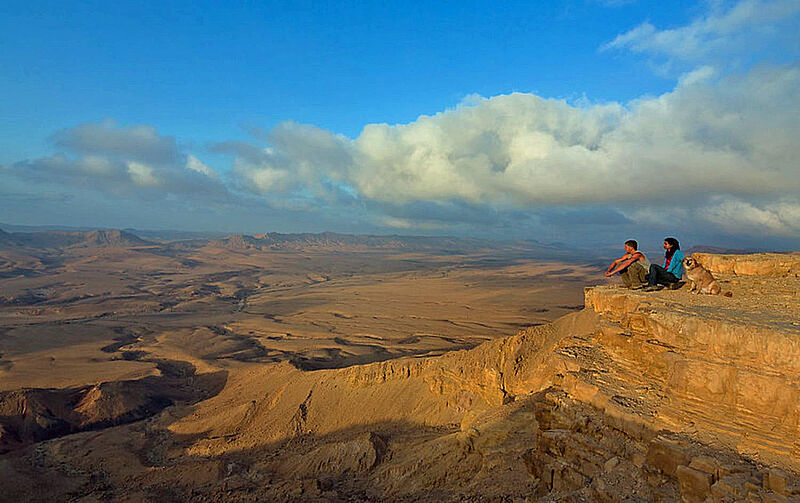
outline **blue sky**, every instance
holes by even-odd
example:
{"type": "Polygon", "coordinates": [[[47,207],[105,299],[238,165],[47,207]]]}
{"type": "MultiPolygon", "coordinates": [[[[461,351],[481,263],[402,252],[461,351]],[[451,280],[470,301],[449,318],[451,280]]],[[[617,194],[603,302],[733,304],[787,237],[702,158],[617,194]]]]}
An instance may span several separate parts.
{"type": "Polygon", "coordinates": [[[46,135],[75,123],[112,117],[125,124],[153,124],[188,141],[209,140],[239,134],[242,125],[268,127],[285,120],[312,124],[353,137],[369,122],[403,123],[453,106],[470,93],[491,96],[518,91],[559,98],[625,101],[645,93],[659,93],[670,89],[672,81],[658,76],[631,58],[598,53],[598,46],[643,20],[657,16],[669,26],[686,20],[693,10],[667,3],[609,8],[598,2],[503,2],[454,2],[192,2],[164,6],[146,2],[4,2],[0,28],[5,49],[0,55],[3,70],[2,90],[9,119],[2,130],[5,163],[42,152],[46,135]],[[20,128],[31,121],[35,109],[37,129],[20,128]]]}
{"type": "Polygon", "coordinates": [[[0,223],[221,230],[233,232],[294,231],[396,232],[525,237],[564,241],[610,242],[631,235],[681,234],[692,240],[796,246],[800,233],[800,206],[795,138],[798,128],[800,2],[796,0],[664,2],[582,0],[552,2],[4,2],[0,7],[0,194],[0,223]]]}

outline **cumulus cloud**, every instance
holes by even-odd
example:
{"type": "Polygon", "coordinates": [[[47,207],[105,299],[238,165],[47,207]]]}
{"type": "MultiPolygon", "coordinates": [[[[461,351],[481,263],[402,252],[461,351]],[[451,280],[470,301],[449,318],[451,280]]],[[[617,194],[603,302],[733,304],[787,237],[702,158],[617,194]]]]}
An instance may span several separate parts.
{"type": "MultiPolygon", "coordinates": [[[[285,196],[333,199],[343,192],[384,214],[387,225],[407,227],[413,222],[435,225],[481,221],[467,208],[480,208],[484,215],[505,218],[523,210],[555,222],[571,214],[553,211],[551,207],[572,207],[576,216],[593,211],[604,216],[599,221],[647,222],[647,215],[675,215],[674,206],[685,207],[711,227],[756,231],[755,220],[778,234],[797,235],[796,212],[785,202],[787,195],[800,193],[800,119],[800,64],[759,64],[740,67],[699,64],[681,75],[672,91],[623,103],[593,104],[587,100],[577,105],[524,93],[488,97],[470,96],[455,108],[405,124],[368,124],[354,140],[311,126],[288,122],[267,133],[259,129],[253,134],[259,142],[230,142],[219,144],[216,149],[234,154],[235,175],[241,187],[272,200],[285,196]]],[[[735,4],[715,3],[710,11],[685,26],[662,31],[646,22],[617,37],[606,48],[625,49],[698,62],[712,54],[758,55],[759,44],[786,33],[786,23],[800,14],[800,3],[783,0],[744,0],[735,4]]]]}
{"type": "Polygon", "coordinates": [[[127,163],[127,171],[134,184],[144,187],[155,187],[161,185],[161,181],[154,175],[154,171],[152,167],[133,161],[127,163]]]}
{"type": "Polygon", "coordinates": [[[235,154],[234,172],[240,181],[243,188],[262,194],[272,194],[303,190],[308,191],[311,196],[329,198],[335,196],[335,182],[344,181],[353,164],[352,156],[354,151],[350,141],[344,136],[334,134],[312,125],[304,125],[289,121],[281,124],[268,133],[263,133],[270,146],[258,146],[242,142],[222,142],[211,147],[218,152],[227,152],[235,154]]]}
{"type": "Polygon", "coordinates": [[[379,223],[384,226],[397,229],[410,229],[433,230],[447,229],[449,225],[439,222],[433,222],[425,220],[413,220],[387,216],[379,218],[379,223]]]}
{"type": "MultiPolygon", "coordinates": [[[[694,205],[716,194],[741,197],[776,197],[800,190],[800,145],[796,140],[800,132],[800,67],[792,66],[755,68],[747,74],[719,76],[706,67],[684,77],[672,92],[623,104],[606,104],[578,107],[528,94],[516,94],[474,99],[453,109],[402,125],[370,124],[353,140],[309,126],[286,124],[274,130],[270,147],[237,146],[237,175],[254,193],[271,194],[310,188],[315,195],[329,191],[326,181],[351,188],[361,198],[397,206],[426,202],[446,204],[460,202],[502,210],[529,208],[539,205],[660,204],[668,201],[694,205]]],[[[408,220],[407,215],[389,215],[408,220]]]]}
{"type": "Polygon", "coordinates": [[[145,125],[125,127],[108,120],[98,123],[87,123],[57,132],[52,138],[53,144],[63,151],[52,156],[18,162],[2,170],[22,180],[31,180],[46,184],[57,183],[89,188],[109,193],[144,196],[150,198],[176,194],[192,197],[196,196],[213,200],[223,200],[229,197],[229,192],[217,173],[194,155],[182,153],[174,137],[160,135],[154,127],[145,125]]]}

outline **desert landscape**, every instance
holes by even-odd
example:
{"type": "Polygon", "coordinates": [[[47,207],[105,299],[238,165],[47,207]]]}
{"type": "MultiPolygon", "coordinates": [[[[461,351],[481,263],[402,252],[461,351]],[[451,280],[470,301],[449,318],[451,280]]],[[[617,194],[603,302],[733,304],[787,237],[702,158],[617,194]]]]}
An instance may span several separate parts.
{"type": "Polygon", "coordinates": [[[191,362],[197,361],[272,363],[287,361],[301,369],[335,368],[411,355],[433,355],[464,348],[550,320],[581,307],[582,288],[593,269],[557,260],[560,251],[518,246],[491,250],[465,240],[414,240],[394,238],[364,238],[335,235],[238,236],[197,242],[151,243],[123,231],[98,231],[87,233],[18,233],[5,238],[2,269],[3,378],[0,391],[26,387],[79,386],[101,380],[130,379],[158,373],[153,358],[191,362]],[[550,254],[551,260],[533,259],[550,254]]]}
{"type": "Polygon", "coordinates": [[[800,254],[727,255],[695,253],[733,297],[699,296],[683,291],[633,292],[601,277],[597,259],[532,242],[487,243],[479,240],[304,234],[281,234],[151,242],[126,231],[2,233],[0,309],[0,474],[4,497],[14,501],[747,501],[800,500],[800,401],[798,397],[800,254]]]}
{"type": "Polygon", "coordinates": [[[343,1],[151,2],[11,2],[0,6],[0,456],[0,503],[455,502],[800,503],[800,42],[800,0],[471,2],[343,1]]]}

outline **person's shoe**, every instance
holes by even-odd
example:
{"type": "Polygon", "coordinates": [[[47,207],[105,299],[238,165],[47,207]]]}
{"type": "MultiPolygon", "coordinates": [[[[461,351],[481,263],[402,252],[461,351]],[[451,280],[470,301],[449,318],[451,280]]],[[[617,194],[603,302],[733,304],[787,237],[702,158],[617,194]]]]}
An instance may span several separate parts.
{"type": "Polygon", "coordinates": [[[632,290],[638,290],[642,289],[647,285],[645,284],[638,284],[628,287],[632,290]]]}
{"type": "Polygon", "coordinates": [[[648,292],[652,292],[661,290],[664,287],[660,285],[647,285],[649,286],[643,288],[643,291],[648,292]]]}
{"type": "Polygon", "coordinates": [[[677,281],[679,282],[669,284],[668,287],[671,290],[676,290],[681,288],[685,283],[686,282],[681,281],[677,281]]]}

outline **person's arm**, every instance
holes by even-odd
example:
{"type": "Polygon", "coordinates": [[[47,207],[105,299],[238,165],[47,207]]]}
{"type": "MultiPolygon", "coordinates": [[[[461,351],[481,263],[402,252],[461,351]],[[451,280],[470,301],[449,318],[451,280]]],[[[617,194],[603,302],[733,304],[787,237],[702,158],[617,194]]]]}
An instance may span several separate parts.
{"type": "Polygon", "coordinates": [[[680,280],[683,274],[683,260],[685,256],[681,250],[676,250],[670,262],[670,267],[666,270],[671,273],[680,280]]]}
{"type": "Polygon", "coordinates": [[[626,255],[623,256],[618,258],[611,262],[607,269],[607,273],[608,273],[621,261],[625,260],[626,256],[626,255]]]}
{"type": "Polygon", "coordinates": [[[614,268],[611,268],[605,275],[608,277],[613,275],[624,269],[630,265],[638,260],[642,256],[642,253],[637,251],[637,252],[633,254],[627,258],[624,256],[614,262],[618,265],[614,268]]]}

